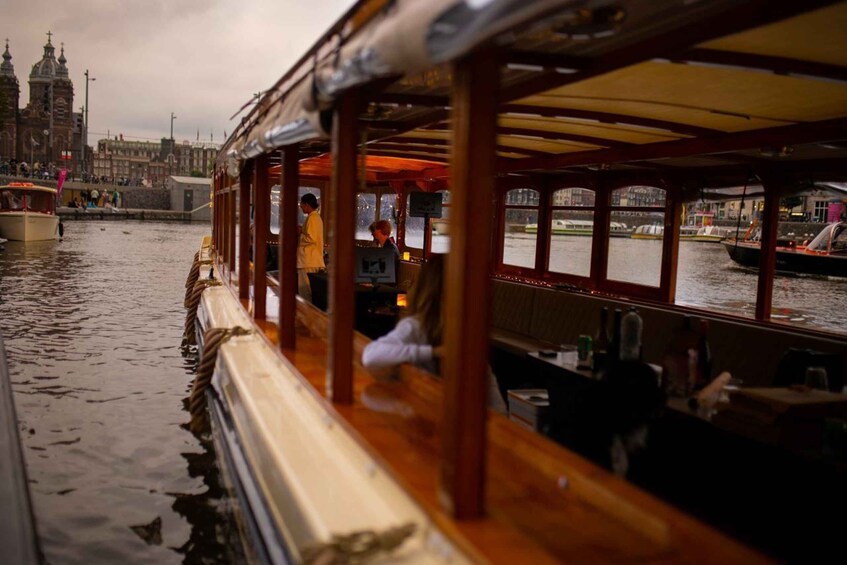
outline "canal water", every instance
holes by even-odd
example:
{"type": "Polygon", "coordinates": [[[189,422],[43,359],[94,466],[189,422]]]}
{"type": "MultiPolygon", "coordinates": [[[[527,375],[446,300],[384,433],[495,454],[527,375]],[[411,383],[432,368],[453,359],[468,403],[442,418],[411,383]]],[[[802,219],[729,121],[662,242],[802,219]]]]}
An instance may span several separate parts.
{"type": "Polygon", "coordinates": [[[180,347],[184,321],[184,284],[195,252],[209,225],[161,224],[145,222],[67,222],[63,242],[6,243],[0,254],[0,332],[5,340],[39,538],[49,563],[226,563],[238,560],[228,503],[221,488],[212,447],[186,430],[190,417],[183,404],[193,378],[194,360],[180,347]]]}

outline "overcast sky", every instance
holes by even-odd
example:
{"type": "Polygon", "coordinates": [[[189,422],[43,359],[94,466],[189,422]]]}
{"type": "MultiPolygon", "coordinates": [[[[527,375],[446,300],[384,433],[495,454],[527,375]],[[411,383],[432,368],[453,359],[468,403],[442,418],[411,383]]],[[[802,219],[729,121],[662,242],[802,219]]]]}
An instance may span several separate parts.
{"type": "Polygon", "coordinates": [[[237,121],[228,119],[254,94],[273,85],[355,1],[352,0],[12,0],[4,3],[0,25],[1,39],[8,38],[15,72],[21,87],[21,108],[29,101],[28,79],[32,66],[42,58],[48,30],[53,32],[52,41],[58,58],[62,42],[74,91],[74,112],[85,104],[85,69],[96,80],[89,83],[89,145],[94,145],[109,132],[130,139],[158,140],[170,134],[170,114],[175,112],[174,138],[179,141],[201,139],[222,142],[224,132],[231,133],[237,121]]]}

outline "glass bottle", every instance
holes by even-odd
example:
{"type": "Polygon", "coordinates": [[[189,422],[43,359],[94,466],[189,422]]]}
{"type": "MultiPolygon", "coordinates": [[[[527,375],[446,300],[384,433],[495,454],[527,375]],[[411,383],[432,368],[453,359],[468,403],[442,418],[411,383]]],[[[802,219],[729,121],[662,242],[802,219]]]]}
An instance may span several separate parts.
{"type": "Polygon", "coordinates": [[[694,390],[700,390],[711,381],[712,365],[710,346],[708,340],[708,329],[709,325],[708,320],[700,319],[700,328],[697,351],[697,362],[696,379],[694,383],[694,390]]]}
{"type": "Polygon", "coordinates": [[[631,307],[621,321],[620,359],[623,361],[640,361],[641,357],[641,340],[642,336],[643,322],[635,307],[631,307]]]}
{"type": "Polygon", "coordinates": [[[690,316],[684,316],[681,328],[671,339],[662,356],[662,387],[666,394],[675,397],[688,397],[693,389],[693,376],[696,365],[691,363],[692,357],[696,354],[697,336],[692,327],[692,321],[690,316]]]}
{"type": "Polygon", "coordinates": [[[614,313],[612,333],[612,337],[607,354],[607,365],[615,365],[620,359],[621,331],[622,311],[619,309],[615,309],[614,313]]]}
{"type": "Polygon", "coordinates": [[[603,307],[600,312],[600,324],[593,342],[593,372],[599,372],[605,368],[606,358],[610,345],[610,339],[608,331],[608,317],[609,311],[608,307],[603,307]]]}

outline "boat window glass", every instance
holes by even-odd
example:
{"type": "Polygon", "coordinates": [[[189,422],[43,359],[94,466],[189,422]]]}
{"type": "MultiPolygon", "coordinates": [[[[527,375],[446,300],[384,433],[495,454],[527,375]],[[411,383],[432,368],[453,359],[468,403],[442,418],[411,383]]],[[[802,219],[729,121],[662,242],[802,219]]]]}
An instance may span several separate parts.
{"type": "Polygon", "coordinates": [[[43,212],[52,212],[54,209],[54,195],[48,192],[30,191],[27,194],[27,208],[32,211],[43,212]]]}
{"type": "Polygon", "coordinates": [[[392,192],[386,192],[381,195],[380,202],[380,215],[379,219],[385,219],[392,222],[392,226],[396,232],[397,218],[397,205],[398,207],[397,196],[392,192]]]}
{"type": "Polygon", "coordinates": [[[631,186],[613,190],[611,197],[611,217],[609,229],[611,234],[619,227],[615,224],[624,224],[633,228],[629,238],[610,236],[607,273],[608,280],[630,283],[652,287],[660,287],[665,215],[665,191],[659,188],[644,186],[631,186]]]}
{"type": "Polygon", "coordinates": [[[442,196],[442,218],[432,220],[432,230],[431,251],[434,253],[445,253],[449,252],[450,243],[449,234],[450,196],[450,191],[446,190],[438,191],[442,196]]]}
{"type": "Polygon", "coordinates": [[[504,219],[503,264],[507,266],[511,266],[534,269],[536,261],[537,239],[537,224],[539,215],[540,195],[538,191],[527,188],[510,189],[506,194],[504,219]]]}
{"type": "MultiPolygon", "coordinates": [[[[407,214],[405,224],[405,246],[414,249],[423,249],[424,231],[424,218],[420,217],[412,217],[407,214]]],[[[410,210],[410,200],[411,194],[406,195],[406,210],[410,210]]]]}
{"type": "Polygon", "coordinates": [[[737,316],[751,318],[755,316],[757,274],[752,270],[746,270],[733,263],[724,242],[739,229],[742,237],[750,223],[746,214],[749,209],[749,204],[742,209],[740,203],[728,202],[729,217],[722,220],[717,217],[717,202],[697,197],[696,201],[684,202],[679,243],[675,304],[707,309],[737,316]]]}
{"type": "Polygon", "coordinates": [[[280,218],[279,213],[281,198],[281,185],[272,185],[270,192],[270,230],[271,234],[278,235],[280,231],[280,218]]]}
{"type": "Polygon", "coordinates": [[[369,241],[373,239],[368,227],[376,220],[376,195],[373,193],[357,193],[356,198],[356,234],[355,239],[369,241]]]}
{"type": "Polygon", "coordinates": [[[582,188],[567,188],[554,191],[552,195],[552,215],[551,236],[548,266],[550,272],[588,277],[590,273],[595,197],[594,191],[582,188]]]}
{"type": "Polygon", "coordinates": [[[24,202],[23,195],[20,191],[4,190],[0,196],[0,205],[2,210],[19,210],[23,208],[24,202]]]}
{"type": "MultiPolygon", "coordinates": [[[[839,305],[847,303],[847,287],[844,283],[844,271],[841,265],[847,252],[847,234],[843,224],[819,224],[815,226],[804,222],[784,221],[777,224],[776,263],[776,273],[772,282],[773,294],[770,320],[776,323],[846,334],[843,309],[839,305]],[[804,250],[803,245],[807,240],[819,240],[814,248],[811,243],[804,250]]],[[[757,270],[750,268],[751,288],[756,289],[757,270]]],[[[758,243],[753,243],[756,253],[760,249],[758,243]]]]}

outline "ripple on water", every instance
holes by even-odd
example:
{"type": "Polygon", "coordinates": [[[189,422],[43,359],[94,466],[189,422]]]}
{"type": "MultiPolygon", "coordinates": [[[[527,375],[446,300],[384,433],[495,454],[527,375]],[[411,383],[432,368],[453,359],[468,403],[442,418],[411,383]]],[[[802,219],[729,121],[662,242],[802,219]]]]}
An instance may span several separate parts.
{"type": "Polygon", "coordinates": [[[190,417],[183,407],[195,362],[184,357],[180,348],[185,313],[182,304],[185,279],[201,237],[208,232],[208,226],[183,224],[67,222],[63,242],[8,243],[0,256],[0,324],[8,355],[40,540],[50,563],[110,562],[175,563],[185,560],[227,562],[231,531],[210,445],[200,442],[184,428],[190,417]],[[133,527],[153,524],[159,518],[162,535],[143,538],[133,527]]]}

